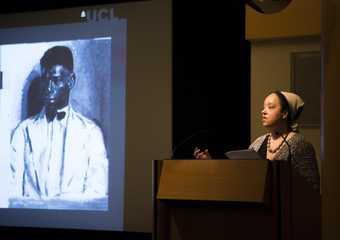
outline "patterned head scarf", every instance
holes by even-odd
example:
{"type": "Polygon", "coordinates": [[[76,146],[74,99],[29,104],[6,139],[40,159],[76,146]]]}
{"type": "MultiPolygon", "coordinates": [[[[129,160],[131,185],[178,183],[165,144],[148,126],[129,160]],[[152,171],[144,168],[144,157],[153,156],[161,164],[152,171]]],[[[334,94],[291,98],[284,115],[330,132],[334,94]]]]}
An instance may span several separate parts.
{"type": "Polygon", "coordinates": [[[293,131],[298,131],[298,125],[296,122],[300,115],[303,109],[304,103],[301,97],[294,93],[290,92],[281,91],[282,95],[283,94],[287,101],[289,106],[289,110],[291,115],[291,122],[290,127],[291,127],[293,131]]]}

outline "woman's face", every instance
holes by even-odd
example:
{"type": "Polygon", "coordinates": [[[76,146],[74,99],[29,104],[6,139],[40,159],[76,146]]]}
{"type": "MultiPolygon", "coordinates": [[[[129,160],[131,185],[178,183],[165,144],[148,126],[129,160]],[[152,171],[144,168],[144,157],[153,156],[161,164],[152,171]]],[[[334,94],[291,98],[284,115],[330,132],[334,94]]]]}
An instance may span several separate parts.
{"type": "Polygon", "coordinates": [[[266,97],[264,101],[263,110],[261,111],[262,119],[262,125],[265,127],[272,128],[277,126],[287,117],[287,113],[281,111],[281,106],[279,98],[274,92],[266,97]]]}

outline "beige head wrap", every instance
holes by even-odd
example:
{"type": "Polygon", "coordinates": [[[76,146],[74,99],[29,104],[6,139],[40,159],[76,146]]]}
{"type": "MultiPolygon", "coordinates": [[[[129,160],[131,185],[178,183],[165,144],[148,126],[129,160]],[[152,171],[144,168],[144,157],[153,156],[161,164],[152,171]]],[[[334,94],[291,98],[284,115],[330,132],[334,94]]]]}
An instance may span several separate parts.
{"type": "Polygon", "coordinates": [[[290,92],[281,91],[282,95],[283,94],[287,101],[289,105],[289,108],[291,116],[291,122],[292,120],[290,127],[291,127],[293,131],[298,131],[298,125],[296,122],[300,114],[303,109],[304,103],[301,97],[294,93],[290,92]]]}

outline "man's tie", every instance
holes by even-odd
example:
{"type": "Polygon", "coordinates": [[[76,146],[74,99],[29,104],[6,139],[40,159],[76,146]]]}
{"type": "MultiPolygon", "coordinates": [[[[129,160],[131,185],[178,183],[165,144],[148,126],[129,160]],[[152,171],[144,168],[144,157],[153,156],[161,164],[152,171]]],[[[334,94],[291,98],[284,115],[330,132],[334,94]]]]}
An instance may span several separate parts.
{"type": "Polygon", "coordinates": [[[57,120],[61,120],[65,117],[66,113],[63,111],[59,112],[51,110],[49,111],[47,111],[46,114],[47,121],[49,122],[53,121],[56,116],[57,118],[57,120]]]}

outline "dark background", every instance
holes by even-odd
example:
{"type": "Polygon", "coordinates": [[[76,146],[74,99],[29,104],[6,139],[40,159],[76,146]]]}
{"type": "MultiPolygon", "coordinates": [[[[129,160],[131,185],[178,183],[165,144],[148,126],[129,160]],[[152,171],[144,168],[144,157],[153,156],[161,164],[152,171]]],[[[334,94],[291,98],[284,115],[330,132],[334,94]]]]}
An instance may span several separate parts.
{"type": "Polygon", "coordinates": [[[250,47],[245,38],[245,4],[240,0],[229,0],[226,6],[221,3],[196,5],[188,4],[178,0],[173,0],[173,142],[175,158],[192,158],[193,147],[209,148],[213,158],[223,158],[226,150],[247,148],[250,142],[250,47]]]}
{"type": "MultiPolygon", "coordinates": [[[[245,39],[245,7],[243,1],[235,0],[229,0],[227,4],[195,1],[195,4],[177,0],[173,0],[173,57],[173,107],[172,111],[173,121],[173,158],[192,158],[192,151],[195,146],[209,149],[214,158],[224,158],[224,152],[233,149],[239,149],[248,147],[250,140],[250,45],[245,39]]],[[[2,237],[13,239],[23,239],[41,238],[55,239],[89,237],[98,237],[102,239],[151,239],[151,233],[128,233],[75,230],[65,230],[25,228],[18,228],[0,227],[0,233],[2,237]]],[[[116,2],[127,2],[129,1],[86,0],[41,1],[37,0],[20,2],[16,0],[12,0],[0,8],[3,14],[18,12],[79,6],[104,4],[116,2]]]]}

